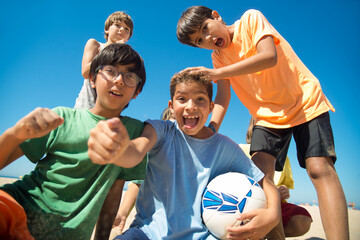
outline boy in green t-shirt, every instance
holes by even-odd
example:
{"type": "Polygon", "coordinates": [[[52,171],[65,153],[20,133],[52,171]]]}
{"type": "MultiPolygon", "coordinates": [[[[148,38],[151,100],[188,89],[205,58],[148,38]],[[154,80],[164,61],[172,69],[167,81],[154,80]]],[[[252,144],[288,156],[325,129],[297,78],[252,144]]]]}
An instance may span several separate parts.
{"type": "Polygon", "coordinates": [[[126,44],[112,44],[107,47],[93,59],[90,70],[90,79],[92,87],[96,89],[97,95],[95,106],[91,110],[59,107],[52,110],[44,108],[37,108],[22,119],[12,127],[6,130],[0,137],[0,168],[4,167],[23,155],[36,164],[35,170],[15,183],[1,186],[0,191],[0,238],[17,239],[90,239],[94,227],[98,219],[95,239],[107,239],[120,202],[123,184],[119,180],[129,180],[145,178],[146,159],[134,168],[126,169],[113,165],[102,166],[92,163],[87,154],[87,142],[90,135],[90,131],[99,121],[115,117],[119,117],[129,133],[130,138],[135,138],[140,135],[144,126],[142,122],[125,116],[121,116],[122,111],[127,107],[129,102],[141,92],[146,79],[144,64],[142,59],[136,51],[126,44]]]}

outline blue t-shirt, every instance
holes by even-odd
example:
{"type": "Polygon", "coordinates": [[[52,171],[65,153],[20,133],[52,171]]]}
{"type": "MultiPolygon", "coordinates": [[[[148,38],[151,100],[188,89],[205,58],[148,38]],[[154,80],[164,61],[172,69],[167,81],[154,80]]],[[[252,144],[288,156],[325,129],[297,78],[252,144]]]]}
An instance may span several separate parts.
{"type": "Polygon", "coordinates": [[[146,120],[155,129],[157,136],[157,141],[148,155],[148,163],[146,177],[138,196],[136,206],[137,214],[131,227],[140,227],[145,234],[151,239],[215,239],[203,224],[201,216],[201,197],[208,182],[218,175],[228,172],[240,172],[250,176],[257,181],[261,180],[264,175],[244,153],[238,145],[227,137],[217,133],[206,139],[197,139],[183,133],[178,127],[176,122],[156,120],[146,120]]]}

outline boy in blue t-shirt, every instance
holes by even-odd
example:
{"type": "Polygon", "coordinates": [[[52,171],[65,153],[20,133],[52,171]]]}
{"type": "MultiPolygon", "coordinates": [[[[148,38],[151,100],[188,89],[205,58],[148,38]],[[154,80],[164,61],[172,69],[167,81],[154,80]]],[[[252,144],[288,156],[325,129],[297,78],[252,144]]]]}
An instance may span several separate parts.
{"type": "Polygon", "coordinates": [[[261,182],[268,200],[268,208],[255,210],[241,215],[239,219],[251,219],[250,223],[243,226],[227,228],[229,239],[240,239],[249,238],[258,239],[265,236],[280,221],[280,208],[277,189],[266,180],[262,180],[264,175],[244,153],[235,142],[205,126],[206,121],[214,106],[212,99],[212,84],[207,76],[200,74],[190,74],[186,71],[174,75],[171,81],[170,88],[171,98],[169,105],[176,121],[148,120],[140,137],[131,141],[128,136],[126,130],[119,120],[115,118],[105,121],[100,121],[97,127],[93,129],[88,143],[89,147],[88,153],[93,162],[106,165],[111,163],[124,167],[132,167],[139,163],[148,151],[148,159],[147,173],[143,184],[140,189],[136,205],[137,215],[129,230],[114,239],[216,239],[207,229],[201,220],[201,196],[208,182],[218,175],[228,172],[240,172],[248,175],[261,182]]]}
{"type": "Polygon", "coordinates": [[[146,161],[141,160],[139,165],[132,169],[126,169],[113,165],[102,166],[91,162],[87,153],[87,143],[91,130],[101,120],[116,117],[123,123],[130,138],[136,138],[141,134],[144,125],[141,121],[120,115],[123,110],[141,91],[146,79],[143,61],[138,53],[126,44],[114,44],[108,46],[95,57],[90,67],[90,82],[97,92],[96,105],[91,109],[75,109],[63,107],[58,107],[52,110],[45,108],[37,108],[19,121],[0,136],[0,168],[4,167],[23,155],[36,164],[35,170],[14,183],[1,186],[0,191],[0,239],[90,239],[94,227],[98,219],[97,230],[94,239],[107,239],[121,199],[122,187],[119,183],[121,179],[130,180],[143,178],[145,174],[146,161]]]}

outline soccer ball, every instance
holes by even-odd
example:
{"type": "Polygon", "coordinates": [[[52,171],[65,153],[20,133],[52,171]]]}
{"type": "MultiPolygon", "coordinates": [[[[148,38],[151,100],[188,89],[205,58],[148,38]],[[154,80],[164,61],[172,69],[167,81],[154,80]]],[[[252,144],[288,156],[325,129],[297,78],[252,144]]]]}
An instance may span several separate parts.
{"type": "Polygon", "coordinates": [[[257,182],[253,179],[245,174],[234,172],[229,172],[218,176],[209,182],[202,197],[202,214],[203,222],[212,234],[218,238],[222,239],[226,239],[226,235],[227,233],[226,228],[230,226],[238,226],[246,223],[250,220],[240,221],[235,218],[241,213],[245,213],[251,210],[261,208],[265,208],[266,204],[266,200],[265,193],[257,182]]]}

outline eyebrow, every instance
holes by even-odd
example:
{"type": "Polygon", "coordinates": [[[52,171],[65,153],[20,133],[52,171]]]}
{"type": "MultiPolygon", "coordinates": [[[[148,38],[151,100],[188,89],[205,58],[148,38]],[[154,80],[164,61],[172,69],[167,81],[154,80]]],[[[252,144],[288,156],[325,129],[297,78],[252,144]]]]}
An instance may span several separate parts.
{"type": "MultiPolygon", "coordinates": [[[[176,90],[174,95],[179,94],[184,94],[188,95],[189,93],[186,91],[184,91],[176,90]]],[[[199,90],[194,94],[201,94],[208,95],[207,91],[205,90],[199,90]]]]}

